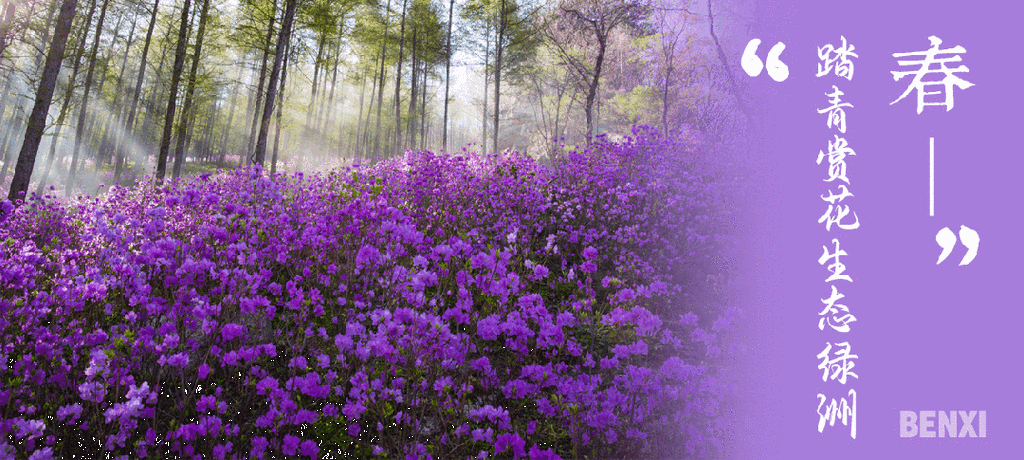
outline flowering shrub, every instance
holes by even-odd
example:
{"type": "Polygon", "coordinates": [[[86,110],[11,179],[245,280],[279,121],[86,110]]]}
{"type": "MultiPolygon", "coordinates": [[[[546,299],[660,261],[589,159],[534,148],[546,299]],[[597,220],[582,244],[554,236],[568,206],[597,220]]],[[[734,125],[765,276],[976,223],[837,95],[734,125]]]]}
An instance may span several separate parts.
{"type": "Polygon", "coordinates": [[[110,457],[279,458],[283,456],[375,458],[566,458],[661,455],[680,445],[689,454],[700,454],[718,442],[723,422],[719,407],[729,386],[717,378],[718,335],[730,326],[733,309],[716,319],[680,307],[695,261],[721,250],[728,241],[715,235],[712,217],[724,203],[697,143],[638,127],[633,137],[615,143],[602,139],[545,167],[518,153],[445,155],[416,150],[403,159],[317,175],[267,176],[255,168],[198,177],[174,185],[113,188],[103,197],[66,203],[35,196],[16,209],[5,201],[0,216],[0,458],[110,457]]]}

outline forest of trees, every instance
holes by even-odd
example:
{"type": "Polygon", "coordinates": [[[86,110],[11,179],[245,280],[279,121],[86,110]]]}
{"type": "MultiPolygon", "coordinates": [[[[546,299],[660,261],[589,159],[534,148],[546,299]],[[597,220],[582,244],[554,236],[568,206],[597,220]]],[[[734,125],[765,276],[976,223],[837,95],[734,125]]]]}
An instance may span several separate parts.
{"type": "Polygon", "coordinates": [[[497,151],[511,147],[542,158],[594,135],[627,133],[632,124],[648,124],[671,132],[687,126],[711,142],[733,143],[748,124],[734,54],[742,46],[723,33],[726,24],[741,22],[722,5],[705,1],[635,0],[5,0],[0,15],[0,183],[12,201],[53,187],[66,195],[98,193],[99,184],[129,184],[149,174],[160,181],[256,162],[272,172],[310,170],[395,156],[409,149],[497,151]]]}

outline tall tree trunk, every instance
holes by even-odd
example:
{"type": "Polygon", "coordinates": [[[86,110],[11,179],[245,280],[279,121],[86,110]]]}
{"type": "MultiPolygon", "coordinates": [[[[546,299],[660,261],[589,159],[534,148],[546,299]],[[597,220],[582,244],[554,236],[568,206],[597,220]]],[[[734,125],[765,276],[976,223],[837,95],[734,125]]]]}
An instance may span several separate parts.
{"type": "Polygon", "coordinates": [[[266,154],[266,145],[269,127],[270,117],[274,108],[275,99],[277,91],[277,82],[282,64],[286,46],[290,39],[291,31],[297,0],[287,0],[285,13],[277,44],[273,69],[270,75],[270,80],[266,102],[262,117],[259,135],[254,156],[255,162],[262,167],[264,163],[266,154]]]}
{"type": "Polygon", "coordinates": [[[200,15],[198,28],[196,38],[196,43],[185,93],[185,98],[182,110],[181,119],[178,129],[178,135],[174,166],[173,167],[173,179],[176,180],[180,178],[182,168],[185,161],[186,127],[187,123],[190,118],[194,118],[194,114],[191,114],[196,82],[201,55],[204,35],[207,22],[210,0],[204,0],[203,6],[200,15]]]}
{"type": "MultiPolygon", "coordinates": [[[[114,99],[107,112],[106,120],[103,124],[102,135],[99,136],[99,148],[95,153],[94,170],[97,174],[102,163],[110,163],[113,158],[112,149],[116,147],[116,138],[113,133],[113,123],[120,123],[122,112],[114,113],[114,109],[118,108],[120,103],[120,93],[123,89],[122,80],[124,68],[127,58],[127,51],[130,47],[130,43],[133,38],[134,22],[133,27],[126,43],[125,61],[121,67],[121,71],[115,84],[117,88],[114,92],[114,99]]],[[[114,56],[114,49],[117,39],[117,33],[115,33],[111,45],[104,62],[101,81],[96,93],[102,96],[104,83],[109,73],[109,65],[114,56]]],[[[120,31],[125,18],[122,14],[113,30],[120,31]]],[[[91,133],[95,137],[97,133],[91,133]]]]}
{"type": "MultiPolygon", "coordinates": [[[[86,132],[89,139],[92,143],[96,144],[100,147],[93,151],[94,165],[94,172],[98,173],[99,167],[103,152],[107,132],[106,127],[107,123],[104,123],[104,129],[102,133],[97,133],[98,130],[92,128],[97,124],[97,114],[90,114],[90,129],[86,132]],[[96,140],[97,136],[99,139],[98,143],[96,140]]],[[[98,97],[102,97],[105,84],[107,78],[110,56],[108,55],[103,62],[100,81],[96,89],[96,93],[98,97]]],[[[83,159],[82,171],[85,171],[85,160],[83,159]]],[[[110,118],[106,116],[104,118],[110,118]]]]}
{"type": "Polygon", "coordinates": [[[226,123],[224,133],[222,140],[218,165],[219,169],[224,167],[225,159],[229,137],[231,131],[232,123],[236,106],[238,92],[237,88],[235,91],[232,91],[231,103],[229,111],[229,115],[226,123]]]}
{"type": "Polygon", "coordinates": [[[12,43],[14,38],[12,32],[13,24],[15,19],[17,2],[8,0],[4,6],[2,16],[0,16],[0,55],[2,55],[7,48],[12,43]]]}
{"type": "Polygon", "coordinates": [[[263,100],[263,92],[265,87],[267,67],[269,52],[272,44],[276,14],[276,0],[272,0],[272,9],[261,63],[259,83],[256,89],[256,99],[255,103],[252,107],[253,113],[251,127],[245,154],[242,158],[248,157],[251,161],[254,146],[257,134],[258,124],[261,114],[261,107],[263,100]]]}
{"type": "Polygon", "coordinates": [[[449,97],[451,56],[452,52],[451,45],[452,25],[454,4],[454,0],[450,0],[448,28],[446,42],[446,57],[445,80],[445,96],[443,113],[442,136],[442,151],[448,151],[448,113],[449,97]]]}
{"type": "Polygon", "coordinates": [[[367,106],[366,115],[363,131],[363,140],[358,148],[360,152],[360,158],[369,159],[374,153],[370,148],[370,120],[374,106],[374,98],[373,96],[377,90],[377,75],[371,75],[371,88],[369,100],[369,105],[367,106]]]}
{"type": "Polygon", "coordinates": [[[180,21],[180,25],[172,73],[166,115],[165,113],[164,127],[159,149],[156,176],[158,184],[163,182],[166,173],[167,159],[169,153],[177,102],[177,94],[185,59],[185,50],[188,39],[189,11],[191,7],[191,0],[184,0],[180,21]]]}
{"type": "MultiPolygon", "coordinates": [[[[249,111],[257,111],[255,101],[255,94],[261,90],[256,82],[258,69],[254,66],[250,75],[249,80],[251,84],[246,107],[247,115],[249,111]]],[[[245,150],[239,153],[238,158],[238,167],[241,167],[247,160],[251,161],[250,156],[255,138],[255,127],[254,125],[246,135],[245,139],[246,145],[244,146],[245,150]]],[[[251,118],[246,118],[246,120],[251,120],[251,118]]]]}
{"type": "Polygon", "coordinates": [[[314,61],[314,70],[310,100],[303,129],[304,139],[307,145],[301,145],[299,149],[299,155],[296,169],[302,170],[306,152],[312,139],[319,137],[319,133],[313,133],[313,126],[318,124],[319,113],[314,120],[313,115],[316,112],[319,77],[319,73],[321,66],[322,57],[326,39],[324,36],[318,41],[317,54],[314,61]]]}
{"type": "Polygon", "coordinates": [[[76,165],[81,146],[83,142],[84,128],[87,112],[89,96],[96,63],[96,57],[106,11],[109,5],[109,0],[105,0],[101,9],[95,36],[90,54],[90,62],[85,81],[82,100],[76,126],[75,141],[69,172],[65,186],[65,194],[70,196],[72,185],[74,181],[76,165]]]}
{"type": "Polygon", "coordinates": [[[483,105],[482,128],[482,135],[483,139],[481,145],[482,153],[487,154],[488,124],[488,99],[489,77],[488,68],[490,64],[490,46],[491,42],[490,37],[490,22],[488,21],[485,34],[486,38],[485,54],[484,79],[485,86],[483,91],[484,97],[483,105]]]}
{"type": "MultiPolygon", "coordinates": [[[[7,71],[6,76],[5,83],[3,91],[3,95],[0,99],[0,125],[2,125],[3,116],[5,113],[9,98],[11,93],[10,88],[14,76],[12,71],[7,71]]],[[[11,162],[15,159],[14,155],[9,153],[7,149],[4,149],[4,159],[3,157],[4,164],[3,171],[0,175],[0,182],[1,184],[6,176],[6,172],[9,167],[11,162]]]]}
{"type": "Polygon", "coordinates": [[[280,88],[280,102],[277,107],[274,146],[271,165],[271,175],[275,174],[278,157],[282,125],[284,98],[289,60],[291,51],[290,43],[288,44],[284,61],[282,68],[282,72],[280,88]]]}
{"type": "MultiPolygon", "coordinates": [[[[41,69],[47,48],[49,44],[50,32],[53,16],[56,10],[57,2],[51,2],[47,10],[46,25],[42,33],[41,47],[39,47],[34,60],[34,69],[41,69]]],[[[6,177],[7,170],[16,158],[13,147],[7,145],[7,140],[5,139],[4,144],[5,158],[4,169],[0,176],[0,184],[6,177]]],[[[14,16],[16,6],[16,2],[8,2],[8,8],[5,15],[3,26],[5,30],[9,32],[14,16]]],[[[6,107],[8,93],[5,88],[4,100],[0,107],[0,120],[1,120],[6,107]]],[[[7,80],[8,89],[11,81],[12,69],[8,71],[7,80]]],[[[3,45],[10,45],[12,36],[8,35],[3,45]]],[[[13,130],[17,132],[20,127],[23,119],[19,118],[17,125],[18,129],[13,130]]],[[[0,56],[3,56],[3,49],[0,49],[0,56]]],[[[8,133],[9,137],[14,134],[8,133]]]]}
{"type": "Polygon", "coordinates": [[[496,57],[494,74],[495,72],[494,116],[493,139],[493,149],[495,153],[499,152],[498,142],[499,128],[500,102],[500,83],[502,67],[503,51],[505,47],[504,40],[504,36],[506,28],[506,12],[505,14],[506,1],[502,0],[498,20],[498,31],[495,45],[496,57]]]}
{"type": "Polygon", "coordinates": [[[423,78],[421,94],[421,101],[420,108],[421,106],[420,117],[420,135],[421,143],[420,148],[425,150],[426,146],[425,128],[426,112],[427,79],[428,73],[427,63],[424,60],[422,74],[423,78]]]}
{"type": "Polygon", "coordinates": [[[401,139],[402,135],[401,123],[400,94],[402,71],[402,67],[404,51],[404,35],[408,0],[403,0],[403,6],[400,33],[398,61],[396,67],[396,76],[395,99],[394,103],[395,111],[395,155],[400,155],[402,150],[402,143],[401,139]]]}
{"type": "Polygon", "coordinates": [[[386,9],[386,19],[384,33],[382,37],[382,45],[381,60],[379,76],[379,81],[377,84],[378,91],[377,110],[377,118],[374,148],[374,160],[375,162],[380,156],[381,119],[383,100],[384,82],[385,74],[384,69],[387,45],[387,37],[390,24],[390,8],[391,0],[389,0],[386,9]]]}
{"type": "MultiPolygon", "coordinates": [[[[121,97],[125,88],[123,78],[126,70],[129,51],[134,40],[134,34],[137,24],[137,17],[132,20],[132,26],[126,46],[117,83],[118,89],[115,98],[115,105],[118,106],[118,115],[116,119],[117,126],[122,127],[126,116],[125,110],[127,104],[121,97]]],[[[120,129],[115,133],[114,152],[114,182],[118,184],[121,168],[123,142],[127,132],[127,129],[120,129]]]]}
{"type": "Polygon", "coordinates": [[[585,109],[588,138],[595,136],[596,123],[593,111],[593,108],[596,97],[606,51],[607,41],[607,36],[598,31],[597,35],[598,41],[598,54],[595,63],[595,70],[591,81],[588,85],[588,92],[585,105],[585,109]]]}
{"type": "Polygon", "coordinates": [[[409,118],[406,129],[409,134],[408,144],[409,148],[415,148],[415,118],[418,95],[418,70],[419,64],[417,50],[418,46],[417,35],[417,29],[414,24],[412,31],[411,74],[411,86],[409,107],[408,114],[409,118]]]}
{"type": "Polygon", "coordinates": [[[317,103],[316,98],[318,90],[319,76],[324,46],[325,46],[325,39],[321,38],[318,42],[317,50],[317,54],[314,61],[314,71],[312,83],[312,87],[309,106],[305,122],[304,131],[306,133],[306,137],[308,140],[312,127],[311,123],[316,124],[318,120],[313,120],[312,117],[317,103]]]}
{"type": "Polygon", "coordinates": [[[671,60],[666,70],[666,75],[663,89],[662,100],[662,130],[667,136],[668,132],[668,115],[670,103],[669,96],[670,80],[674,70],[671,60]]]}
{"type": "MultiPolygon", "coordinates": [[[[355,142],[350,147],[351,150],[354,146],[354,151],[352,151],[353,159],[362,157],[362,148],[361,135],[363,130],[365,129],[362,122],[364,109],[366,82],[365,76],[362,77],[359,103],[359,113],[357,119],[357,125],[355,133],[355,142]]],[[[339,129],[339,139],[341,135],[341,133],[339,129]]],[[[343,126],[343,122],[338,124],[343,126]]],[[[339,151],[340,149],[340,139],[339,141],[339,151]]]]}
{"type": "MultiPolygon", "coordinates": [[[[57,145],[60,139],[61,133],[66,116],[70,108],[70,104],[73,97],[74,88],[80,68],[81,60],[84,53],[84,46],[78,46],[72,67],[72,73],[65,86],[63,100],[56,124],[56,131],[50,146],[45,171],[38,184],[36,194],[41,196],[46,182],[49,178],[51,170],[56,154],[57,145]]],[[[83,31],[82,43],[87,39],[88,21],[83,31]]]]}
{"type": "MultiPolygon", "coordinates": [[[[128,115],[124,127],[125,135],[132,134],[137,113],[138,102],[140,97],[144,80],[147,63],[147,59],[153,33],[155,29],[157,15],[159,4],[159,0],[155,0],[153,5],[149,23],[140,62],[139,70],[136,79],[136,84],[133,92],[128,115]]],[[[122,168],[122,163],[120,160],[115,167],[115,181],[119,181],[122,168]]],[[[118,150],[118,156],[123,155],[122,150],[118,150]]]]}
{"type": "MultiPolygon", "coordinates": [[[[155,76],[156,80],[152,87],[148,102],[146,104],[146,116],[140,129],[140,137],[144,140],[147,145],[152,144],[153,147],[159,145],[151,141],[157,140],[155,136],[150,134],[150,125],[156,122],[153,120],[160,115],[157,114],[158,101],[160,94],[160,80],[162,80],[163,73],[169,49],[168,43],[173,35],[173,28],[169,26],[163,42],[165,44],[161,48],[161,58],[155,76]]],[[[147,160],[151,159],[147,153],[147,160]]]]}
{"type": "Polygon", "coordinates": [[[211,102],[210,115],[207,121],[206,132],[204,136],[204,143],[203,154],[204,161],[208,163],[212,162],[213,150],[214,143],[213,138],[213,134],[216,121],[220,114],[220,106],[217,105],[216,100],[211,102]]]}
{"type": "MultiPolygon", "coordinates": [[[[334,64],[331,86],[326,109],[327,110],[322,130],[326,133],[329,129],[330,125],[333,120],[334,106],[334,100],[336,89],[338,72],[340,65],[342,36],[344,23],[344,16],[340,20],[340,25],[338,33],[338,42],[335,49],[334,64]]],[[[341,144],[341,135],[339,130],[339,136],[338,151],[340,155],[342,151],[341,144]]],[[[342,125],[343,123],[338,123],[342,125]]]]}
{"type": "Polygon", "coordinates": [[[8,126],[4,139],[0,144],[2,146],[4,165],[0,172],[0,183],[5,182],[7,172],[10,168],[15,158],[13,151],[15,147],[13,144],[21,129],[23,122],[22,117],[17,116],[17,109],[12,111],[12,119],[13,125],[8,126]]]}
{"type": "Polygon", "coordinates": [[[77,0],[63,0],[47,55],[34,105],[28,121],[25,135],[18,158],[8,197],[12,202],[17,203],[27,192],[37,153],[46,125],[46,119],[63,58],[67,40],[75,14],[77,0]]]}
{"type": "Polygon", "coordinates": [[[754,122],[749,110],[742,97],[739,86],[736,81],[733,74],[732,69],[729,65],[727,57],[714,29],[714,19],[712,11],[712,1],[708,0],[707,4],[708,14],[709,32],[715,44],[718,57],[724,68],[724,72],[736,99],[737,104],[741,111],[746,117],[748,122],[748,126],[752,129],[754,128],[754,122]]]}

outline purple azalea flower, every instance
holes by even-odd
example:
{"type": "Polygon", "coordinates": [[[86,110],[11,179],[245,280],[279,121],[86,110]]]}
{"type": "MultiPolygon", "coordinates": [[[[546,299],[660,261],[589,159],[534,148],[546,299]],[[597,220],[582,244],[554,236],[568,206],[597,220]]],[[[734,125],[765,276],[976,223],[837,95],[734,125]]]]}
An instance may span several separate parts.
{"type": "Polygon", "coordinates": [[[295,455],[297,450],[299,446],[300,440],[298,437],[291,435],[286,435],[283,439],[282,446],[282,450],[285,455],[295,455]]]}

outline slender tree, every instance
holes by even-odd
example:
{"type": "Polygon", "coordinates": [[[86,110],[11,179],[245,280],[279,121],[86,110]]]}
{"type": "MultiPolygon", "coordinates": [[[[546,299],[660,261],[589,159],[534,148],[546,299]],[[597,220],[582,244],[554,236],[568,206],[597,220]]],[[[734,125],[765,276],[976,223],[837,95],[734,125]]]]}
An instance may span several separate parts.
{"type": "Polygon", "coordinates": [[[223,168],[225,160],[226,153],[228,149],[228,142],[236,106],[238,93],[237,89],[231,92],[231,100],[228,118],[225,124],[224,132],[221,144],[220,155],[218,162],[218,167],[223,168]]]}
{"type": "Polygon", "coordinates": [[[260,116],[261,114],[260,107],[263,101],[264,90],[267,74],[267,66],[275,28],[274,26],[276,17],[276,0],[272,0],[271,5],[272,5],[266,37],[261,61],[259,81],[255,89],[255,102],[253,106],[253,111],[249,137],[244,158],[252,153],[258,132],[260,116]]]}
{"type": "Polygon", "coordinates": [[[280,89],[280,102],[277,107],[274,146],[270,171],[271,175],[275,174],[278,157],[281,133],[284,104],[284,96],[285,92],[289,60],[291,51],[291,47],[289,43],[286,49],[286,53],[282,69],[280,89]]]}
{"type": "MultiPolygon", "coordinates": [[[[90,8],[88,15],[82,30],[80,46],[74,47],[77,49],[72,66],[72,70],[71,75],[65,84],[63,100],[57,120],[53,140],[50,144],[49,152],[46,163],[45,171],[38,184],[36,194],[42,195],[45,184],[50,175],[52,166],[55,159],[57,146],[59,141],[66,117],[70,109],[70,104],[72,100],[76,81],[79,73],[81,61],[84,54],[84,46],[82,46],[87,38],[90,21],[95,8],[90,8]]],[[[91,5],[95,7],[95,1],[91,5]]]]}
{"type": "Polygon", "coordinates": [[[402,66],[404,54],[404,39],[407,8],[408,0],[403,0],[402,18],[400,30],[398,59],[396,67],[395,88],[395,128],[395,155],[400,155],[403,149],[402,142],[400,96],[402,72],[402,66]]]}
{"type": "MultiPolygon", "coordinates": [[[[126,70],[128,57],[134,38],[138,17],[132,19],[132,25],[126,45],[117,82],[118,90],[115,96],[115,105],[118,106],[118,115],[116,122],[119,126],[123,126],[126,115],[125,111],[126,107],[126,103],[121,97],[123,92],[124,86],[123,78],[126,70]]],[[[118,129],[115,135],[115,140],[113,146],[114,152],[115,183],[117,182],[120,175],[121,163],[123,156],[121,153],[123,140],[127,133],[127,129],[118,129]]],[[[115,120],[111,120],[110,123],[115,123],[115,120]]]]}
{"type": "Polygon", "coordinates": [[[65,194],[70,196],[72,185],[74,181],[77,160],[83,141],[90,91],[92,83],[97,59],[96,58],[106,12],[109,5],[109,0],[105,0],[101,9],[95,36],[90,54],[90,61],[86,76],[81,104],[76,127],[75,138],[75,142],[69,172],[65,186],[65,194]]]}
{"type": "Polygon", "coordinates": [[[442,134],[442,150],[447,152],[448,146],[448,110],[449,102],[450,72],[452,52],[451,42],[454,4],[454,0],[450,0],[449,9],[448,28],[447,33],[445,53],[446,57],[445,76],[445,96],[443,113],[442,134]]]}
{"type": "Polygon", "coordinates": [[[159,148],[156,178],[158,183],[162,183],[166,173],[167,159],[169,152],[177,103],[177,94],[185,59],[185,50],[188,38],[189,13],[191,5],[191,0],[184,0],[180,21],[179,32],[171,78],[167,109],[165,116],[163,133],[159,148]]]}
{"type": "Polygon", "coordinates": [[[750,128],[754,128],[754,122],[750,112],[744,101],[738,84],[732,72],[732,68],[729,64],[723,47],[714,29],[714,19],[712,5],[712,0],[707,0],[707,13],[709,28],[709,33],[714,41],[718,57],[723,67],[726,78],[737,102],[737,106],[746,117],[750,128]]]}
{"type": "Polygon", "coordinates": [[[192,108],[197,76],[201,57],[204,36],[207,23],[210,0],[204,0],[203,6],[200,15],[198,28],[196,38],[196,43],[186,88],[185,95],[177,136],[178,136],[174,166],[173,167],[173,177],[176,181],[180,176],[185,160],[186,128],[186,121],[190,118],[192,108]]]}
{"type": "Polygon", "coordinates": [[[379,80],[377,84],[378,91],[376,127],[374,146],[374,161],[380,158],[380,145],[382,112],[385,70],[385,61],[388,41],[387,37],[390,24],[390,8],[391,0],[389,0],[385,9],[386,15],[384,33],[382,36],[382,46],[379,75],[379,80]]]}
{"type": "Polygon", "coordinates": [[[497,36],[495,50],[495,61],[494,102],[493,148],[494,153],[499,151],[498,143],[499,135],[500,103],[500,94],[502,59],[505,47],[506,30],[508,22],[507,15],[506,0],[500,0],[500,9],[497,15],[497,36]]]}
{"type": "Polygon", "coordinates": [[[415,132],[414,128],[415,124],[416,105],[418,100],[419,62],[418,46],[416,21],[412,21],[412,33],[411,40],[412,42],[411,59],[410,97],[406,130],[409,135],[409,139],[408,144],[410,148],[415,148],[415,132]]]}
{"type": "Polygon", "coordinates": [[[51,103],[54,90],[63,59],[67,40],[74,18],[77,4],[77,0],[63,0],[48,51],[32,111],[29,117],[25,135],[18,158],[8,196],[11,201],[17,203],[27,191],[34,166],[36,156],[46,125],[46,117],[51,103]]]}
{"type": "Polygon", "coordinates": [[[490,33],[491,29],[491,21],[487,20],[486,22],[484,64],[484,79],[483,102],[482,127],[482,138],[481,148],[484,154],[487,154],[488,104],[488,95],[489,81],[490,53],[491,37],[490,33]]]}
{"type": "Polygon", "coordinates": [[[273,68],[270,74],[270,80],[266,103],[262,116],[259,135],[254,155],[255,163],[262,167],[264,163],[266,154],[266,145],[269,128],[270,117],[273,111],[277,89],[277,83],[284,56],[285,46],[289,41],[291,35],[297,0],[287,0],[285,13],[277,43],[273,68]]]}
{"type": "Polygon", "coordinates": [[[561,0],[558,13],[546,29],[548,39],[564,63],[573,69],[586,91],[584,108],[586,120],[586,135],[590,137],[596,135],[597,124],[595,113],[595,105],[612,32],[622,26],[632,26],[640,18],[644,17],[649,8],[646,0],[561,0]],[[592,61],[588,60],[589,56],[593,56],[592,61]],[[587,52],[581,53],[584,48],[587,52]]]}
{"type": "MultiPolygon", "coordinates": [[[[147,64],[147,59],[153,34],[156,24],[160,0],[154,0],[145,40],[140,60],[138,74],[137,74],[135,87],[132,93],[130,106],[128,115],[124,126],[126,134],[132,132],[137,114],[138,103],[141,94],[144,81],[147,64]]],[[[119,161],[115,167],[115,181],[119,181],[123,164],[119,161]]],[[[120,150],[117,155],[124,155],[120,150]]]]}

